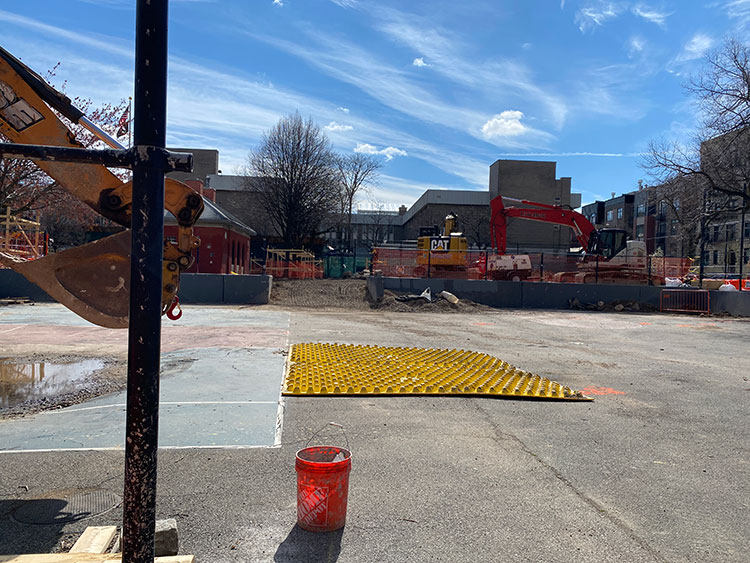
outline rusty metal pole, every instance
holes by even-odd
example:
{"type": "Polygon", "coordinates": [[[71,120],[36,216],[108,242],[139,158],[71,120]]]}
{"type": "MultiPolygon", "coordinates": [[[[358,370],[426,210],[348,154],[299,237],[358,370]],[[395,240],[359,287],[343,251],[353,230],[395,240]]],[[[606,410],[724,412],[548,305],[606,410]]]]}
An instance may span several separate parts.
{"type": "Polygon", "coordinates": [[[161,315],[164,194],[164,166],[158,156],[164,157],[166,116],[167,54],[167,26],[168,0],[138,0],[136,12],[134,135],[133,195],[131,253],[131,285],[129,331],[123,530],[123,563],[153,563],[154,549],[158,430],[160,343],[161,315]]]}

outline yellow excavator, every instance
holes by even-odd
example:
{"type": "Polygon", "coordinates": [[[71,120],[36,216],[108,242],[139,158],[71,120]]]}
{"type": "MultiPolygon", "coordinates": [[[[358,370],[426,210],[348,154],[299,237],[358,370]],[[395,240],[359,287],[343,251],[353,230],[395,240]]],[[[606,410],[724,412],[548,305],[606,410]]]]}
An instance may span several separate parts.
{"type": "MultiPolygon", "coordinates": [[[[20,273],[55,299],[88,321],[104,327],[123,328],[128,326],[130,271],[130,228],[132,207],[132,183],[122,181],[102,164],[68,163],[38,160],[37,165],[67,191],[100,214],[126,228],[123,232],[87,244],[30,261],[24,261],[9,253],[0,253],[0,262],[20,273]]],[[[82,148],[81,144],[55,112],[75,123],[83,126],[112,148],[123,149],[121,145],[84,116],[67,97],[54,89],[37,74],[0,46],[0,132],[13,143],[59,147],[82,148]]],[[[177,218],[179,233],[176,242],[164,241],[162,268],[162,314],[168,312],[176,302],[180,273],[188,269],[194,261],[193,253],[200,243],[192,228],[205,207],[201,196],[184,183],[166,177],[164,207],[177,218]]],[[[15,156],[6,152],[3,156],[9,158],[15,156]]]]}
{"type": "Polygon", "coordinates": [[[442,234],[437,226],[421,227],[417,241],[417,265],[422,266],[428,266],[432,269],[448,271],[459,271],[467,269],[467,254],[468,244],[467,239],[458,229],[458,218],[456,214],[451,212],[445,218],[442,234]]]}

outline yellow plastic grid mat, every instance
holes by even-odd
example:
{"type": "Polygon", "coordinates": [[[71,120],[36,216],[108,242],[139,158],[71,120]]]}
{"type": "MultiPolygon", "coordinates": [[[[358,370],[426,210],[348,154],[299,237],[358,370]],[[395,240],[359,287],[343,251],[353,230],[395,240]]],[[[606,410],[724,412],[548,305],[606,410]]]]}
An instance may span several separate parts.
{"type": "Polygon", "coordinates": [[[520,370],[493,356],[472,351],[315,343],[292,345],[282,394],[293,396],[328,395],[455,395],[589,401],[593,399],[547,378],[520,370]]]}

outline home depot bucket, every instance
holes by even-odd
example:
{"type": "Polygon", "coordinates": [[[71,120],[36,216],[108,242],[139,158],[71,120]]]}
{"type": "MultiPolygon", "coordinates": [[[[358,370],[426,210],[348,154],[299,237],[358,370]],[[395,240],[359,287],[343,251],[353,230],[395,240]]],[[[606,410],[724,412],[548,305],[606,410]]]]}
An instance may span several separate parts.
{"type": "Polygon", "coordinates": [[[349,475],[351,468],[351,451],[335,446],[322,445],[307,447],[297,452],[295,466],[297,474],[297,524],[305,530],[316,532],[334,531],[344,526],[346,517],[349,475]]]}

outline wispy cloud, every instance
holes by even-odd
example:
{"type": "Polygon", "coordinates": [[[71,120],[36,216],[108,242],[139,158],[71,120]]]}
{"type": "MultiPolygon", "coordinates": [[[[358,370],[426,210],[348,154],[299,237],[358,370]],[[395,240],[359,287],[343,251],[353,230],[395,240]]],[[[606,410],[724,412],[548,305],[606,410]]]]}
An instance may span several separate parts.
{"type": "Polygon", "coordinates": [[[350,109],[345,107],[338,107],[337,110],[343,113],[348,114],[350,113],[350,109]]]}
{"type": "Polygon", "coordinates": [[[420,58],[415,58],[413,61],[413,65],[418,67],[422,67],[429,66],[424,60],[422,57],[418,57],[420,58]]]}
{"type": "Polygon", "coordinates": [[[634,158],[642,156],[644,154],[639,152],[623,153],[611,153],[589,152],[544,152],[534,153],[528,152],[526,153],[497,153],[499,157],[547,157],[551,158],[574,157],[592,157],[615,158],[634,158]]]}
{"type": "Polygon", "coordinates": [[[726,11],[728,17],[736,21],[741,29],[743,29],[750,26],[750,0],[731,0],[717,3],[726,11]]]}
{"type": "Polygon", "coordinates": [[[353,126],[340,124],[335,121],[332,121],[323,128],[330,131],[349,131],[354,129],[353,126]]]}
{"type": "Polygon", "coordinates": [[[700,58],[714,45],[715,41],[711,36],[699,32],[694,35],[684,46],[681,52],[677,56],[674,61],[678,63],[700,58]]]}
{"type": "Polygon", "coordinates": [[[562,128],[568,110],[564,100],[546,85],[538,84],[530,69],[518,62],[507,59],[480,60],[473,55],[471,46],[465,43],[464,39],[426,19],[421,19],[397,10],[380,8],[371,12],[378,28],[389,37],[415,51],[422,53],[422,58],[429,61],[436,73],[458,87],[470,91],[475,100],[485,100],[489,104],[496,105],[499,101],[508,106],[520,101],[527,105],[533,105],[534,111],[528,110],[527,114],[533,113],[540,123],[547,122],[555,129],[562,128]]]}
{"type": "Polygon", "coordinates": [[[667,18],[673,14],[673,12],[666,12],[655,9],[642,4],[636,4],[632,9],[633,14],[642,18],[661,27],[665,27],[667,18]]]}
{"type": "Polygon", "coordinates": [[[381,155],[385,156],[388,162],[397,156],[407,156],[407,151],[391,146],[382,149],[378,149],[373,145],[365,143],[359,143],[353,150],[357,153],[361,153],[375,155],[381,155]]]}
{"type": "Polygon", "coordinates": [[[506,110],[494,116],[483,125],[481,131],[485,137],[490,139],[500,137],[505,137],[521,135],[527,131],[527,127],[520,122],[524,115],[521,111],[511,110],[506,110]]]}
{"type": "Polygon", "coordinates": [[[643,37],[639,36],[633,36],[629,38],[627,44],[627,48],[628,56],[632,58],[633,57],[643,52],[646,45],[646,41],[643,37]]]}
{"type": "Polygon", "coordinates": [[[575,22],[582,33],[603,25],[608,21],[617,17],[623,12],[624,8],[621,4],[601,0],[592,2],[577,11],[575,18],[575,22]]]}
{"type": "MultiPolygon", "coordinates": [[[[298,57],[336,79],[355,86],[368,96],[397,111],[427,123],[438,124],[470,135],[478,139],[487,140],[481,133],[481,127],[487,120],[486,114],[473,107],[463,107],[456,105],[454,101],[441,99],[439,93],[415,83],[400,69],[392,66],[348,40],[326,35],[307,33],[313,44],[301,44],[282,38],[251,34],[253,38],[267,43],[298,57]]],[[[538,129],[528,128],[526,136],[512,138],[493,138],[492,142],[510,148],[528,148],[544,146],[552,136],[538,129]]]]}
{"type": "Polygon", "coordinates": [[[359,1],[355,0],[331,0],[333,3],[345,8],[351,8],[357,5],[359,1]]]}

